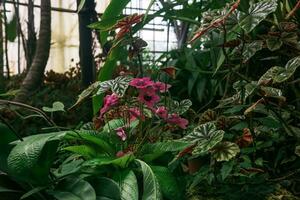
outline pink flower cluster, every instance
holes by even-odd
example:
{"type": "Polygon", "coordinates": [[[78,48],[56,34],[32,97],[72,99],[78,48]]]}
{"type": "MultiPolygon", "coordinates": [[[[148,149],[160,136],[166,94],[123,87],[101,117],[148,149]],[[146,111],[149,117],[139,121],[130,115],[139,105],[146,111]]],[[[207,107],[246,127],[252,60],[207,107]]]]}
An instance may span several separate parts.
{"type": "Polygon", "coordinates": [[[153,108],[155,104],[159,102],[160,98],[158,95],[158,92],[163,93],[168,91],[168,90],[171,86],[168,84],[160,82],[156,82],[152,81],[149,77],[145,77],[141,78],[135,78],[128,84],[138,89],[139,92],[138,99],[140,102],[145,104],[151,109],[153,108]]]}
{"type": "MultiPolygon", "coordinates": [[[[165,83],[152,81],[149,77],[145,77],[141,78],[135,78],[128,84],[138,89],[139,93],[138,97],[138,101],[145,104],[145,105],[157,115],[161,118],[165,120],[170,124],[173,124],[178,126],[183,129],[187,129],[186,128],[188,124],[188,120],[182,118],[177,114],[168,114],[168,111],[166,107],[162,106],[155,108],[155,104],[159,102],[160,98],[158,94],[159,93],[163,93],[167,92],[171,85],[165,83]]],[[[140,112],[138,113],[134,113],[138,116],[140,116],[140,112]]]]}

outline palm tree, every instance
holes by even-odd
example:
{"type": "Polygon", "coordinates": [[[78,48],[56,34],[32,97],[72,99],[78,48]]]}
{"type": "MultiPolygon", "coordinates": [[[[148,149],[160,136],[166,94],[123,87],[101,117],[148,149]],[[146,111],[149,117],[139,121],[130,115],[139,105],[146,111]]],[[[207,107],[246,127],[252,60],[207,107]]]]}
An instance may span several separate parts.
{"type": "Polygon", "coordinates": [[[44,76],[45,67],[46,67],[49,56],[50,51],[51,35],[51,4],[50,0],[41,0],[41,14],[40,29],[35,54],[32,63],[22,84],[19,92],[15,99],[15,101],[23,102],[27,101],[29,96],[40,86],[43,80],[44,76]]]}

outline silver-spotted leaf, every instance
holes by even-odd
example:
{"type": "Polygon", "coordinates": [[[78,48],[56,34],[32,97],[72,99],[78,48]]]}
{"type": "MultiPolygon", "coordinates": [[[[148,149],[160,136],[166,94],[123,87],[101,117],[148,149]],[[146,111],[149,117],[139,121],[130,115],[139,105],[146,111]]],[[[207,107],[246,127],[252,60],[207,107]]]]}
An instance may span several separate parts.
{"type": "Polygon", "coordinates": [[[220,162],[221,161],[228,161],[237,155],[240,151],[239,146],[237,144],[230,142],[221,142],[213,148],[213,154],[212,154],[215,159],[220,162]]]}
{"type": "Polygon", "coordinates": [[[180,102],[176,101],[174,101],[175,112],[181,115],[182,114],[186,112],[192,105],[192,104],[191,100],[187,99],[181,101],[180,102]]]}
{"type": "Polygon", "coordinates": [[[112,85],[111,89],[113,93],[118,94],[116,95],[123,97],[129,85],[129,81],[130,82],[132,78],[127,76],[121,76],[116,78],[115,78],[112,85]]]}
{"type": "Polygon", "coordinates": [[[251,5],[248,11],[248,13],[244,13],[240,12],[239,19],[239,25],[248,33],[251,31],[262,21],[271,13],[275,11],[277,7],[277,1],[275,0],[265,0],[261,1],[258,1],[260,2],[251,5]]]}
{"type": "Polygon", "coordinates": [[[224,131],[222,130],[217,130],[216,125],[213,123],[209,122],[198,126],[190,133],[180,140],[196,143],[196,146],[193,151],[193,154],[199,154],[204,153],[210,150],[211,149],[222,140],[224,135],[224,131]]]}

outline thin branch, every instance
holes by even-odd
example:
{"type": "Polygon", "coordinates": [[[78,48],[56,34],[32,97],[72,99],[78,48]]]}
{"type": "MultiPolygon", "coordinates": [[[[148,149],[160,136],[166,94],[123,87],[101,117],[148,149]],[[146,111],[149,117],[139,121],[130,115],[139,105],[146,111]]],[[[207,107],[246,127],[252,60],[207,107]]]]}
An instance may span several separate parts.
{"type": "Polygon", "coordinates": [[[16,106],[27,109],[39,114],[47,121],[49,125],[57,127],[57,125],[49,118],[48,117],[43,111],[37,108],[33,107],[29,105],[18,102],[6,100],[0,100],[0,104],[9,106],[10,105],[16,106]]]}
{"type": "Polygon", "coordinates": [[[298,0],[297,4],[295,6],[288,14],[285,19],[287,20],[293,16],[294,16],[296,12],[300,7],[300,0],[298,0]]]}

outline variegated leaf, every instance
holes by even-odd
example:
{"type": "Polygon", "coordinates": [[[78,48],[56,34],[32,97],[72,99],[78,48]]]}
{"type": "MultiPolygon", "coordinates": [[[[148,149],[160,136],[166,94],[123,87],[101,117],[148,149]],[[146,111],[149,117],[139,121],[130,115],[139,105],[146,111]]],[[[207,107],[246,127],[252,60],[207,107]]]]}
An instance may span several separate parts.
{"type": "Polygon", "coordinates": [[[178,101],[174,101],[175,112],[181,115],[182,114],[186,112],[192,105],[192,104],[191,100],[187,99],[186,99],[184,100],[183,100],[179,103],[178,101]]]}
{"type": "Polygon", "coordinates": [[[129,81],[130,82],[132,78],[127,76],[121,76],[114,79],[114,80],[111,88],[112,92],[116,94],[121,97],[124,96],[125,93],[129,85],[129,81]]]}
{"type": "Polygon", "coordinates": [[[228,141],[220,143],[213,148],[213,154],[212,154],[215,159],[220,162],[221,161],[228,161],[237,155],[240,151],[240,150],[237,144],[230,142],[226,142],[228,141]]]}
{"type": "Polygon", "coordinates": [[[185,141],[196,143],[196,146],[193,151],[193,154],[199,154],[204,153],[210,150],[211,149],[222,140],[224,135],[224,131],[222,130],[217,130],[216,125],[213,123],[210,122],[206,123],[196,127],[192,132],[180,140],[185,141]]]}

